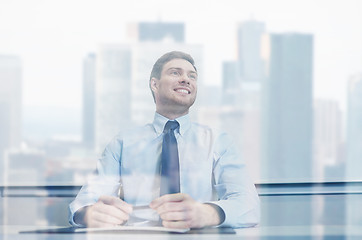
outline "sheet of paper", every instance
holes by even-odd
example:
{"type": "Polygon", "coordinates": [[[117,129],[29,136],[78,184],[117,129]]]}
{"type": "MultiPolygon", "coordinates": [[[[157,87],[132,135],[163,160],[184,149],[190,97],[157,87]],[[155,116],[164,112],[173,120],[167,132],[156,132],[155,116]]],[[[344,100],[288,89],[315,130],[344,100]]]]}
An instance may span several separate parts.
{"type": "Polygon", "coordinates": [[[74,231],[77,232],[88,232],[107,231],[156,231],[167,232],[184,233],[189,231],[191,229],[179,229],[169,228],[158,226],[115,226],[117,227],[101,228],[79,228],[74,231]]]}

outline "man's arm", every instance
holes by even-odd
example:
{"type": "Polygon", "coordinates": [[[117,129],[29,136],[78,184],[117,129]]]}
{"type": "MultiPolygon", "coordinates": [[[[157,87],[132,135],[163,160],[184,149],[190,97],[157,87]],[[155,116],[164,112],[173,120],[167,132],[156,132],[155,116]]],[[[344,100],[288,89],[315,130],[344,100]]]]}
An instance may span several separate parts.
{"type": "Polygon", "coordinates": [[[156,211],[160,216],[163,226],[170,228],[201,228],[209,226],[216,226],[224,221],[224,214],[222,210],[217,205],[211,204],[207,204],[201,203],[196,201],[188,195],[181,193],[176,194],[170,194],[162,196],[158,198],[151,202],[150,207],[156,211]]]}
{"type": "Polygon", "coordinates": [[[74,222],[79,225],[90,227],[110,227],[123,224],[128,220],[129,216],[133,209],[131,205],[114,196],[101,196],[95,204],[81,208],[74,215],[74,222]]]}
{"type": "Polygon", "coordinates": [[[260,215],[260,203],[257,191],[247,170],[246,164],[238,152],[234,143],[227,134],[221,134],[216,141],[215,148],[216,157],[213,169],[214,181],[214,188],[218,195],[219,200],[209,202],[219,206],[225,212],[225,221],[219,226],[230,226],[235,228],[242,227],[249,227],[257,225],[259,223],[260,215]]]}
{"type": "Polygon", "coordinates": [[[89,225],[86,219],[89,215],[88,213],[99,212],[99,207],[101,212],[104,212],[104,205],[114,205],[107,203],[110,201],[103,201],[101,196],[116,196],[119,185],[120,178],[119,175],[120,158],[122,150],[122,142],[119,136],[116,136],[107,146],[102,154],[101,158],[97,162],[97,171],[89,177],[86,184],[81,189],[74,200],[70,203],[69,208],[70,212],[69,217],[69,223],[76,227],[89,225]]]}

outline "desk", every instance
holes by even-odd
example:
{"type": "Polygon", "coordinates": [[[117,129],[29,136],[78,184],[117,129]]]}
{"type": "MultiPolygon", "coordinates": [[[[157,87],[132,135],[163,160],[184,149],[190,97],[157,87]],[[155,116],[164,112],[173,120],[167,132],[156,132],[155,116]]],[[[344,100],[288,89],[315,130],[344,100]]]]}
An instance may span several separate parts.
{"type": "Polygon", "coordinates": [[[198,235],[194,234],[118,234],[111,233],[71,234],[19,234],[19,231],[27,231],[39,229],[54,228],[54,227],[15,226],[0,226],[0,239],[7,240],[19,239],[24,240],[35,240],[56,239],[61,240],[65,239],[82,240],[96,240],[119,239],[125,240],[148,239],[152,240],[156,239],[165,240],[163,239],[172,240],[194,239],[221,240],[235,239],[258,240],[278,240],[291,239],[302,240],[306,239],[327,240],[334,240],[338,239],[349,240],[353,240],[362,239],[362,228],[359,226],[324,226],[320,225],[318,226],[275,226],[250,228],[236,229],[236,234],[225,234],[221,235],[213,234],[202,234],[198,235]]]}

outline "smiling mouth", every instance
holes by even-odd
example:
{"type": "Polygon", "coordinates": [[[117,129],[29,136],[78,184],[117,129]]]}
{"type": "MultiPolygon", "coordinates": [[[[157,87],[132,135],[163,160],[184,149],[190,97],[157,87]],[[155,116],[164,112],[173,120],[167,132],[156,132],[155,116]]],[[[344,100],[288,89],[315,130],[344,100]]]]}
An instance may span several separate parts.
{"type": "Polygon", "coordinates": [[[185,89],[175,89],[176,92],[186,94],[190,94],[191,92],[189,90],[185,89]]]}

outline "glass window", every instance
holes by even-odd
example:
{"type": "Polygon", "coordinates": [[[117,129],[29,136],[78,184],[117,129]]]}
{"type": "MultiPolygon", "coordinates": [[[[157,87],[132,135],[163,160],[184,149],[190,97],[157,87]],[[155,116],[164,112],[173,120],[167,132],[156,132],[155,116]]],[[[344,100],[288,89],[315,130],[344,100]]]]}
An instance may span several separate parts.
{"type": "Polygon", "coordinates": [[[198,99],[192,111],[192,120],[228,131],[233,137],[256,183],[342,181],[361,181],[362,131],[362,29],[361,3],[357,0],[333,1],[290,1],[276,0],[240,1],[236,0],[216,1],[182,1],[170,5],[163,1],[40,1],[17,0],[0,2],[0,185],[82,185],[87,177],[95,168],[97,160],[106,144],[120,130],[152,121],[155,107],[148,85],[149,75],[153,64],[158,57],[167,51],[180,50],[190,53],[195,59],[199,74],[198,83],[198,99]]]}

